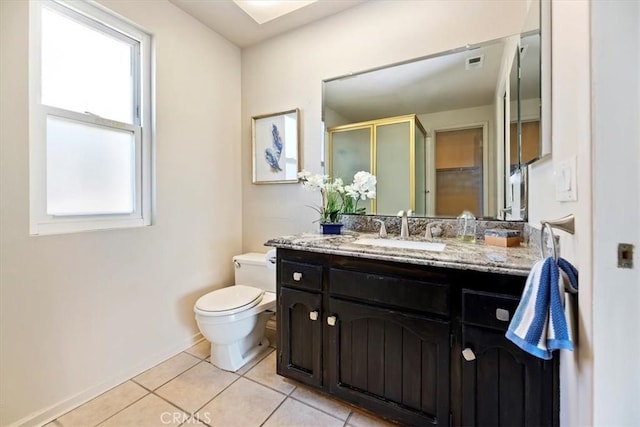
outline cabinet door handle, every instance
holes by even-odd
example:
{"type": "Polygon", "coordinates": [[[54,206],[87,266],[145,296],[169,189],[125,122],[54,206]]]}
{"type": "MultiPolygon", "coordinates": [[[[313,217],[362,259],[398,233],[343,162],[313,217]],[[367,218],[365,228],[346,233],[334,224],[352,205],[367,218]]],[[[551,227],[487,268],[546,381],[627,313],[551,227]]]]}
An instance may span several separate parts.
{"type": "Polygon", "coordinates": [[[468,348],[466,348],[462,350],[462,354],[465,360],[468,361],[472,361],[476,359],[475,353],[474,353],[472,349],[467,347],[468,348]]]}
{"type": "Polygon", "coordinates": [[[309,312],[309,316],[310,320],[315,321],[318,319],[318,314],[319,314],[317,310],[309,312]]]}
{"type": "Polygon", "coordinates": [[[296,281],[300,281],[302,277],[302,273],[300,272],[294,272],[293,275],[293,280],[296,281]]]}
{"type": "Polygon", "coordinates": [[[328,317],[327,318],[327,324],[330,326],[334,326],[336,323],[336,316],[330,316],[328,317]]]}
{"type": "Polygon", "coordinates": [[[496,311],[496,319],[500,320],[501,321],[509,321],[510,317],[510,313],[508,310],[500,308],[497,308],[496,311]]]}

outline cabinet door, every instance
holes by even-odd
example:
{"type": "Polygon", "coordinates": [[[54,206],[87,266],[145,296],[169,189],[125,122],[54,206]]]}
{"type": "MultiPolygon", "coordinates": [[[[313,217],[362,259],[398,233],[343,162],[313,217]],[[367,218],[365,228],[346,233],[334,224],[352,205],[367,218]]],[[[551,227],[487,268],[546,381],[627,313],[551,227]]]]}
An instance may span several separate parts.
{"type": "Polygon", "coordinates": [[[557,400],[554,383],[555,367],[553,362],[539,359],[524,352],[505,338],[503,332],[463,325],[463,349],[467,349],[467,358],[476,358],[470,361],[461,356],[462,370],[462,405],[461,424],[479,426],[539,426],[556,425],[558,421],[554,417],[557,400]]]}
{"type": "Polygon", "coordinates": [[[449,425],[449,385],[450,329],[449,322],[436,320],[420,316],[330,298],[328,319],[335,318],[334,325],[327,326],[329,335],[329,350],[327,363],[331,393],[407,425],[449,425]]]}
{"type": "Polygon", "coordinates": [[[277,373],[310,385],[318,386],[322,385],[322,359],[321,355],[322,339],[322,318],[321,305],[322,301],[321,294],[308,292],[281,287],[278,296],[278,311],[277,316],[278,344],[277,373]]]}

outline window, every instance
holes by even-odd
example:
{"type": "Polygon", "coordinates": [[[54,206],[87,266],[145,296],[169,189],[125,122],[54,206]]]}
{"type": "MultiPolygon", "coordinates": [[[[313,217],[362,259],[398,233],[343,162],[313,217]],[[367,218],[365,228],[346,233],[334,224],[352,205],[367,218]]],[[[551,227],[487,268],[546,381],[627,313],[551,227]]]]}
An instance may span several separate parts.
{"type": "Polygon", "coordinates": [[[47,234],[150,225],[151,212],[151,56],[149,35],[92,3],[45,0],[31,2],[30,31],[30,217],[31,234],[47,234]]]}

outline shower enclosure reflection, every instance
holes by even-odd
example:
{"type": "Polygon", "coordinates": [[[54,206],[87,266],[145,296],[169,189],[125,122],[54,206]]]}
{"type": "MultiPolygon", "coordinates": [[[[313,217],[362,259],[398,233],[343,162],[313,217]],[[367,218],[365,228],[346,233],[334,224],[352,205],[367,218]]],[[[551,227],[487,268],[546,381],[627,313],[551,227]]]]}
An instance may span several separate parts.
{"type": "Polygon", "coordinates": [[[365,212],[386,215],[396,214],[400,205],[403,210],[411,209],[417,216],[427,214],[426,197],[426,159],[425,155],[426,133],[416,115],[408,115],[365,122],[354,123],[335,127],[328,129],[328,174],[335,178],[342,178],[344,182],[350,182],[356,172],[363,170],[370,172],[377,177],[377,197],[371,201],[365,212]]]}

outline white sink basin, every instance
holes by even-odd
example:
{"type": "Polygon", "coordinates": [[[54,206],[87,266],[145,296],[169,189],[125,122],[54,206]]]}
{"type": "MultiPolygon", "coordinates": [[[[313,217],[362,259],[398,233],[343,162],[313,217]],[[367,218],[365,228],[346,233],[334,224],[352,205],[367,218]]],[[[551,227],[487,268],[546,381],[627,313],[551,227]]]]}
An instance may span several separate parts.
{"type": "Polygon", "coordinates": [[[441,252],[445,249],[446,243],[408,240],[380,239],[365,238],[363,239],[359,239],[354,242],[356,244],[383,247],[404,249],[423,250],[441,252]]]}

